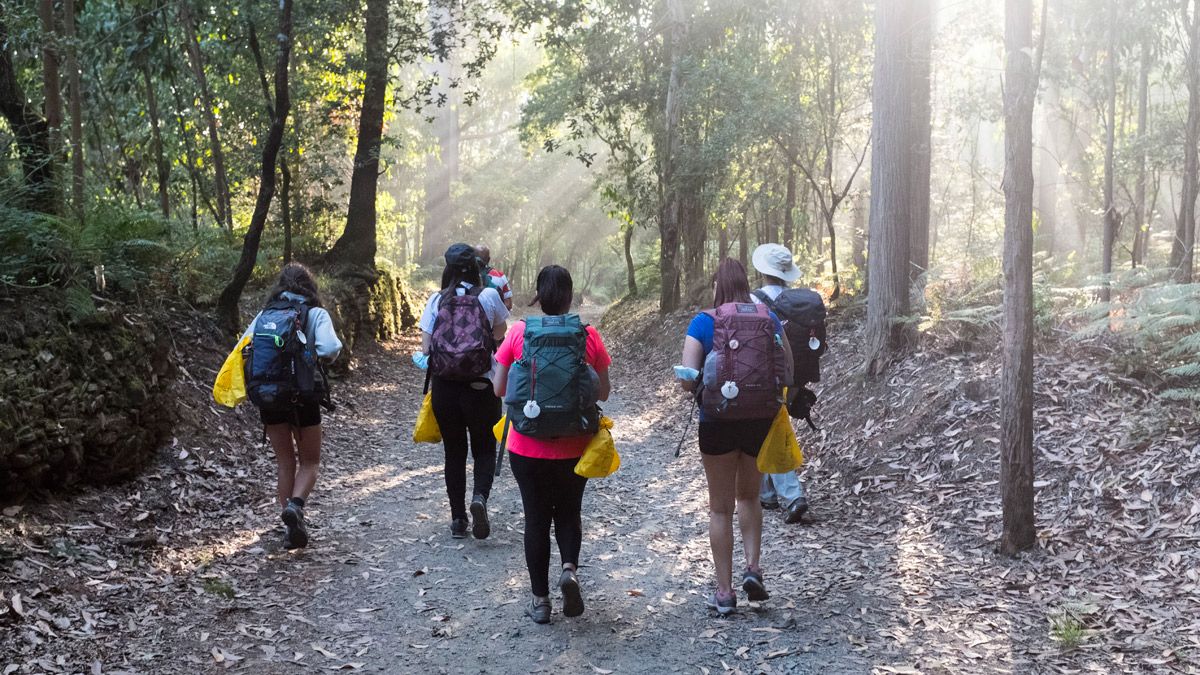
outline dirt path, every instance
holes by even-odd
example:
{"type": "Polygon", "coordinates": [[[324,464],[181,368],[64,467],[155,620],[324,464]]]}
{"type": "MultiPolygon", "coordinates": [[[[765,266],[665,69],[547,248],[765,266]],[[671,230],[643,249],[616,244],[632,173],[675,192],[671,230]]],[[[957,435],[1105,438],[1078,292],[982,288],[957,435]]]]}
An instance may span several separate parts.
{"type": "MultiPolygon", "coordinates": [[[[360,367],[338,392],[340,411],[327,417],[323,475],[308,508],[314,543],[304,552],[282,552],[272,491],[273,464],[252,410],[219,411],[209,402],[206,372],[183,373],[180,394],[191,420],[157,465],[132,482],[0,512],[0,673],[362,672],[527,673],[860,673],[1199,672],[1194,560],[1200,505],[1190,490],[1149,482],[1116,462],[1163,464],[1185,456],[1186,436],[1168,429],[1167,442],[1138,446],[1137,454],[1101,454],[1088,427],[1055,421],[1067,417],[1100,428],[1138,430],[1144,423],[1125,414],[1132,403],[1108,393],[1049,397],[1041,404],[1042,434],[1064,449],[1047,454],[1039,496],[1042,549],[1018,560],[995,555],[994,459],[987,447],[995,423],[981,393],[961,384],[992,378],[970,354],[904,364],[897,381],[937,380],[905,388],[863,388],[852,380],[854,334],[835,336],[822,397],[822,434],[803,432],[812,509],[805,525],[785,526],[775,512],[765,518],[763,564],[773,599],[721,620],[702,605],[711,585],[705,491],[691,424],[681,459],[671,457],[688,411],[668,375],[681,320],[634,315],[614,345],[614,399],[606,406],[624,463],[616,476],[588,483],[581,579],[588,610],[571,621],[556,611],[550,626],[536,626],[522,614],[528,583],[523,563],[519,495],[506,462],[491,499],[493,536],[484,541],[450,539],[439,445],[414,445],[410,437],[423,379],[409,360],[414,341],[398,341],[360,359],[360,367]],[[1159,491],[1176,540],[1149,540],[1139,523],[1092,515],[1115,499],[1149,501],[1150,491],[1159,491]],[[1056,617],[1068,612],[1079,624],[1079,644],[1069,649],[1051,635],[1056,617]]],[[[1042,377],[1064,393],[1098,380],[1091,367],[1054,362],[1042,377]]],[[[1186,487],[1197,475],[1194,466],[1171,471],[1186,487]]],[[[220,363],[216,352],[197,361],[220,363]]]]}
{"type": "MultiPolygon", "coordinates": [[[[538,627],[522,614],[528,586],[521,549],[522,523],[519,495],[507,466],[495,486],[491,503],[493,534],[487,541],[450,539],[439,446],[413,444],[409,436],[422,381],[404,358],[405,345],[393,345],[359,376],[354,426],[339,425],[336,416],[327,424],[330,465],[310,510],[315,540],[310,550],[289,554],[253,541],[210,570],[230,579],[238,594],[233,607],[217,610],[203,633],[157,646],[164,658],[216,666],[215,657],[239,670],[293,673],[297,662],[313,668],[344,668],[376,672],[482,672],[657,673],[666,671],[825,672],[834,663],[840,672],[866,672],[868,662],[854,655],[834,622],[801,601],[797,590],[803,574],[767,547],[764,563],[775,599],[724,621],[711,617],[702,602],[711,585],[704,484],[692,441],[681,459],[671,461],[680,419],[664,422],[662,400],[645,406],[622,398],[620,385],[606,412],[620,421],[615,435],[625,462],[616,477],[591,482],[585,498],[585,536],[581,577],[588,609],[583,618],[567,620],[556,610],[552,624],[538,627]]],[[[816,536],[769,518],[765,537],[816,536]]],[[[613,371],[618,384],[640,376],[627,364],[613,371]]],[[[670,410],[685,409],[672,396],[670,410]]]]}

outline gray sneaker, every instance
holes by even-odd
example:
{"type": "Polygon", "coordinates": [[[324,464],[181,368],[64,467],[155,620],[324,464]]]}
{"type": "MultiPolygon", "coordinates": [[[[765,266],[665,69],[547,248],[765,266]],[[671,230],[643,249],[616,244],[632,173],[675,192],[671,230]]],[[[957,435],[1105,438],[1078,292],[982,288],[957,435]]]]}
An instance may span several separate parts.
{"type": "Polygon", "coordinates": [[[761,573],[752,571],[748,569],[743,572],[743,589],[750,601],[759,602],[767,600],[770,596],[765,587],[761,573]]]}
{"type": "Polygon", "coordinates": [[[531,598],[530,604],[526,608],[526,613],[535,623],[542,624],[547,624],[550,622],[551,606],[549,598],[540,598],[536,597],[531,598]]]}
{"type": "Polygon", "coordinates": [[[731,592],[728,597],[721,597],[718,592],[714,591],[708,598],[706,603],[709,608],[716,610],[719,615],[724,616],[732,613],[736,610],[737,602],[736,594],[731,592]]]}
{"type": "Polygon", "coordinates": [[[294,502],[288,502],[280,516],[286,527],[284,539],[284,547],[288,549],[303,548],[307,546],[309,540],[303,514],[303,508],[294,502]]]}

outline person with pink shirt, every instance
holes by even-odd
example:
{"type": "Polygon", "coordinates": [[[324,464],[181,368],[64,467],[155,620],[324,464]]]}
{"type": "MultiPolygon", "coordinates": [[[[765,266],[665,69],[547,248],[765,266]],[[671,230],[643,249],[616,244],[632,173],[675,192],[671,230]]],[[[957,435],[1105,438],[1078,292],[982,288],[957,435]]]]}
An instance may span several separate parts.
{"type": "Polygon", "coordinates": [[[574,287],[568,270],[553,264],[538,272],[535,297],[530,305],[539,304],[544,316],[513,324],[496,354],[497,368],[492,378],[496,395],[505,399],[512,427],[506,433],[512,471],[520,489],[525,519],[524,550],[533,596],[525,612],[539,625],[550,622],[551,606],[549,594],[550,532],[552,523],[563,566],[558,585],[563,595],[563,614],[569,618],[583,614],[584,606],[577,575],[582,538],[581,507],[587,479],[576,474],[574,468],[595,431],[598,418],[597,401],[606,401],[611,389],[608,370],[612,360],[594,326],[584,326],[575,315],[569,314],[574,287]],[[582,409],[573,410],[564,417],[549,405],[539,409],[537,396],[529,392],[529,381],[549,383],[549,374],[537,380],[538,361],[524,358],[541,348],[540,343],[526,351],[527,341],[543,340],[542,329],[557,330],[554,347],[576,340],[576,357],[553,361],[547,356],[542,363],[543,374],[564,368],[576,371],[567,375],[582,393],[582,409]]]}

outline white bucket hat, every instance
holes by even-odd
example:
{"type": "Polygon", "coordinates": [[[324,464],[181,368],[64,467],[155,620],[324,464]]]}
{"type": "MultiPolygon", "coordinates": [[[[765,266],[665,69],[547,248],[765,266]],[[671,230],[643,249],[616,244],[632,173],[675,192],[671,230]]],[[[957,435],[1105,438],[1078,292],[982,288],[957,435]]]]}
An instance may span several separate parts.
{"type": "Polygon", "coordinates": [[[802,273],[795,265],[790,251],[784,246],[773,243],[759,245],[752,254],[752,263],[754,268],[763,275],[779,278],[789,284],[799,279],[802,273]]]}

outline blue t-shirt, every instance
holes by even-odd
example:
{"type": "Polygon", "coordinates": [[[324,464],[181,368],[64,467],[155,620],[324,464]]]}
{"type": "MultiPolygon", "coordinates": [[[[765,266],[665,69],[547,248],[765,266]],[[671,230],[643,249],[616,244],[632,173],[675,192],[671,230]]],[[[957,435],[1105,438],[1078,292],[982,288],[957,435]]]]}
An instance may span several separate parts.
{"type": "MultiPolygon", "coordinates": [[[[712,350],[715,324],[714,318],[706,313],[702,312],[693,318],[688,327],[686,334],[701,343],[705,356],[712,350]]],[[[780,321],[773,312],[768,312],[775,324],[776,335],[782,339],[784,330],[780,321]]]]}
{"type": "MultiPolygon", "coordinates": [[[[702,312],[693,318],[688,327],[687,335],[697,340],[702,345],[705,357],[712,351],[715,323],[714,318],[706,313],[702,312]]],[[[783,340],[784,331],[781,322],[773,312],[769,312],[774,323],[777,339],[783,340]]],[[[702,408],[699,417],[701,422],[709,421],[702,408]]],[[[703,364],[700,369],[703,373],[703,364]]]]}

